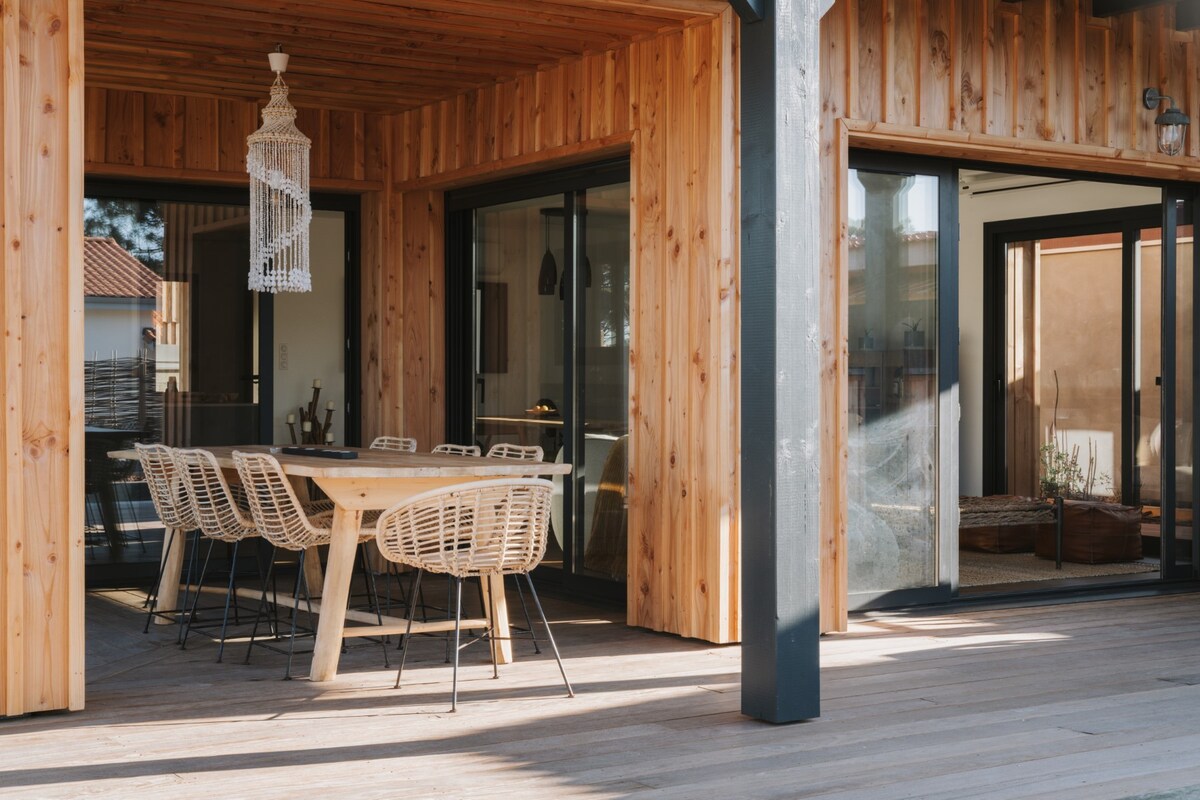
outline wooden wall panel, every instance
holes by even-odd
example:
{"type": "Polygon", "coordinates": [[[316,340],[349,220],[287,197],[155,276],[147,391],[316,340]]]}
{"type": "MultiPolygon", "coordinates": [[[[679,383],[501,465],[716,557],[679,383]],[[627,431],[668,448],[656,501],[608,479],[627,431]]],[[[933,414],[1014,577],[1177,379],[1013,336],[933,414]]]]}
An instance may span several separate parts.
{"type": "MultiPolygon", "coordinates": [[[[82,707],[84,700],[83,460],[71,454],[83,452],[82,393],[83,328],[82,169],[84,155],[82,62],[83,22],[81,5],[67,0],[13,0],[0,7],[0,35],[4,48],[0,98],[4,127],[0,158],[4,179],[0,186],[0,211],[4,225],[4,241],[0,251],[0,317],[4,325],[4,344],[0,352],[0,446],[0,481],[6,500],[0,513],[0,716],[82,707]]],[[[112,143],[115,158],[136,158],[137,140],[121,137],[112,143]]],[[[141,115],[137,103],[118,103],[113,110],[124,119],[141,115]]]]}
{"type": "MultiPolygon", "coordinates": [[[[246,137],[258,127],[260,104],[246,101],[96,88],[88,88],[85,94],[85,161],[88,174],[136,179],[175,179],[199,182],[240,184],[245,182],[246,137]]],[[[303,108],[298,109],[297,125],[313,142],[310,166],[313,188],[348,191],[381,190],[384,176],[381,153],[385,116],[358,112],[303,108]]]]}
{"type": "Polygon", "coordinates": [[[822,625],[825,630],[845,629],[846,617],[844,567],[846,537],[845,324],[845,164],[841,161],[852,135],[864,146],[891,150],[1103,171],[1107,163],[1114,173],[1147,175],[1170,179],[1200,174],[1200,125],[1192,125],[1182,158],[1168,160],[1157,154],[1153,112],[1142,108],[1142,89],[1152,86],[1172,95],[1187,115],[1200,119],[1200,32],[1175,32],[1173,11],[1164,5],[1102,19],[1091,15],[1091,0],[837,0],[822,21],[822,131],[823,305],[829,314],[823,321],[823,423],[822,464],[838,463],[837,470],[822,469],[822,625]]]}
{"type": "MultiPolygon", "coordinates": [[[[738,390],[736,74],[736,20],[728,10],[715,20],[570,62],[399,115],[394,119],[394,208],[402,212],[391,221],[392,270],[382,281],[400,290],[401,331],[368,336],[381,342],[380,374],[369,380],[383,392],[383,409],[401,408],[402,431],[428,446],[444,434],[444,354],[441,189],[520,172],[534,172],[629,151],[631,158],[632,234],[629,545],[628,619],[632,624],[725,643],[738,638],[738,390]],[[396,335],[400,352],[388,351],[396,335]]],[[[386,313],[375,324],[388,325],[386,313]]]]}

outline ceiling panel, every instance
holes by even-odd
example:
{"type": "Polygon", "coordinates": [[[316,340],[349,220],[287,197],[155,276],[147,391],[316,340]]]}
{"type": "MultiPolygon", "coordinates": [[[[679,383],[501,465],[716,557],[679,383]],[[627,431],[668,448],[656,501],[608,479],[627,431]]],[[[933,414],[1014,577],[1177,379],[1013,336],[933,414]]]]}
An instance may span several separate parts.
{"type": "Polygon", "coordinates": [[[629,41],[685,25],[690,20],[711,16],[727,7],[725,0],[330,0],[285,0],[271,4],[249,0],[84,0],[86,79],[88,86],[183,93],[228,98],[263,99],[272,78],[265,55],[279,43],[292,57],[286,78],[295,104],[377,112],[401,111],[590,52],[599,52],[629,41]]]}

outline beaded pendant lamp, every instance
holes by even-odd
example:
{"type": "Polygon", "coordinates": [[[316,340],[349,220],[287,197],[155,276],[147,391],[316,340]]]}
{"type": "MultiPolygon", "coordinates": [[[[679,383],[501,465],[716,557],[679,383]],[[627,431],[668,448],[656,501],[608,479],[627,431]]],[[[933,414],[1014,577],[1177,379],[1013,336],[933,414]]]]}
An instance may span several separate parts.
{"type": "Polygon", "coordinates": [[[250,290],[274,293],[311,291],[309,247],[312,214],[309,174],[310,139],[295,127],[296,109],[288,102],[288,88],[282,77],[289,60],[280,47],[268,56],[276,78],[270,90],[271,99],[263,109],[261,127],[248,137],[247,171],[250,179],[250,265],[248,285],[250,290]]]}

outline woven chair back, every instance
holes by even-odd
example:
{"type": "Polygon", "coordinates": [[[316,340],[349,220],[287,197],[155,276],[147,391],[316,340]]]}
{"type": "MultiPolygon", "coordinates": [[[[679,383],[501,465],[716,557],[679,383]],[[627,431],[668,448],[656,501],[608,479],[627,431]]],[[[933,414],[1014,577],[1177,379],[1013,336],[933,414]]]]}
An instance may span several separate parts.
{"type": "Polygon", "coordinates": [[[176,468],[171,448],[165,445],[134,443],[154,507],[164,526],[175,530],[190,531],[199,527],[183,483],[176,468]]]}
{"type": "Polygon", "coordinates": [[[268,454],[236,452],[232,456],[247,495],[254,523],[261,535],[275,546],[294,551],[330,542],[330,529],[318,528],[311,523],[277,459],[268,454]]]}
{"type": "Polygon", "coordinates": [[[378,436],[371,442],[370,449],[412,453],[417,452],[417,441],[415,438],[388,436],[378,436]]]}
{"type": "Polygon", "coordinates": [[[487,457],[524,461],[542,461],[544,457],[544,450],[539,446],[523,446],[505,443],[501,443],[492,446],[487,453],[487,457]]]}
{"type": "Polygon", "coordinates": [[[215,458],[211,452],[200,449],[176,449],[173,453],[176,468],[183,482],[200,530],[206,536],[222,541],[233,542],[255,534],[254,524],[242,514],[215,458]]]}
{"type": "Polygon", "coordinates": [[[475,445],[470,446],[453,444],[439,444],[430,452],[463,456],[471,456],[478,457],[481,453],[480,447],[475,445]]]}
{"type": "Polygon", "coordinates": [[[376,525],[376,543],[385,558],[431,572],[446,573],[457,577],[528,572],[541,561],[546,547],[553,484],[547,480],[520,478],[482,481],[457,485],[420,494],[383,512],[376,525]]]}

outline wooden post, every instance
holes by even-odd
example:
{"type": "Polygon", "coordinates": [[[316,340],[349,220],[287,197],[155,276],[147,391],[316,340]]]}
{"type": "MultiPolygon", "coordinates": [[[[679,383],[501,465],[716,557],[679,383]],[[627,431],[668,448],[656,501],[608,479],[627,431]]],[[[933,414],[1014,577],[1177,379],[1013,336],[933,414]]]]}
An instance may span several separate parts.
{"type": "Polygon", "coordinates": [[[816,0],[775,0],[763,8],[763,19],[743,24],[741,56],[742,160],[742,510],[742,713],[776,724],[819,716],[819,521],[821,338],[819,291],[819,112],[818,66],[820,3],[816,0]]]}
{"type": "Polygon", "coordinates": [[[0,146],[0,218],[5,229],[0,254],[0,310],[5,339],[0,354],[0,510],[0,716],[84,707],[83,394],[83,10],[77,0],[10,0],[0,5],[0,39],[3,43],[0,95],[3,136],[0,146]]]}

